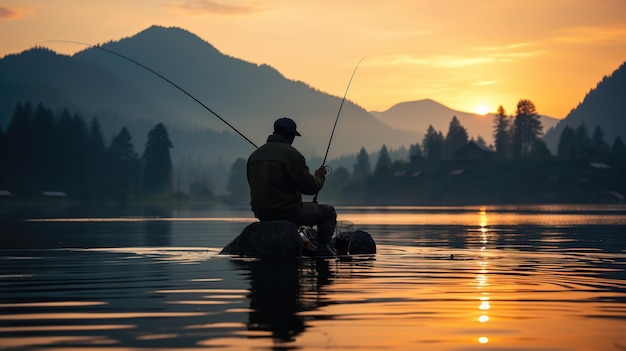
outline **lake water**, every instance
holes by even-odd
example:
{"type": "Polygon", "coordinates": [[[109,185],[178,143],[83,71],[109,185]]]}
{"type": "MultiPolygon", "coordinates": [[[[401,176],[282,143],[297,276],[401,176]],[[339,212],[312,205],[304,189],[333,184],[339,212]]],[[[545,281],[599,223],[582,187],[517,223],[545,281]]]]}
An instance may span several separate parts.
{"type": "Polygon", "coordinates": [[[378,243],[378,254],[347,258],[282,261],[241,259],[217,255],[222,248],[253,220],[247,207],[148,208],[140,207],[73,207],[68,205],[26,209],[7,206],[0,208],[0,350],[479,350],[626,350],[626,206],[372,207],[338,207],[339,219],[354,223],[354,228],[368,231],[378,243]]]}

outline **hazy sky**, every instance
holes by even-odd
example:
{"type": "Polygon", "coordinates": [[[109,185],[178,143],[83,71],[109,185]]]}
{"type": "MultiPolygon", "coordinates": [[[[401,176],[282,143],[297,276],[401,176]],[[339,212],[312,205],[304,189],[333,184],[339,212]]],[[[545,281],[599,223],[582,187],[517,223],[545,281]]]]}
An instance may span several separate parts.
{"type": "MultiPolygon", "coordinates": [[[[43,41],[55,39],[80,41],[95,44],[129,37],[153,25],[181,27],[201,37],[225,54],[254,63],[272,65],[289,79],[302,81],[322,91],[341,97],[357,63],[364,57],[348,93],[348,99],[368,110],[383,111],[400,102],[431,98],[453,109],[474,112],[482,106],[494,112],[500,104],[512,115],[519,99],[529,99],[534,102],[539,113],[564,118],[604,76],[613,73],[626,59],[626,0],[371,0],[115,0],[97,1],[75,0],[0,0],[0,56],[21,52],[43,41]]],[[[70,54],[85,48],[69,44],[54,43],[45,45],[58,52],[70,54]]]]}

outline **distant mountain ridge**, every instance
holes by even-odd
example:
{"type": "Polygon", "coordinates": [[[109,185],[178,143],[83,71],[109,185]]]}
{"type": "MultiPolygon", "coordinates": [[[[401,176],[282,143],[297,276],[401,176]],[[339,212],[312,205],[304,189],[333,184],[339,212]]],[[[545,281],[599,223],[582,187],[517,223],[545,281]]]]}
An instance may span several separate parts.
{"type": "Polygon", "coordinates": [[[626,60],[620,67],[611,74],[602,78],[595,88],[591,89],[586,95],[582,102],[575,108],[551,130],[546,133],[544,140],[553,153],[555,153],[558,145],[559,138],[566,125],[575,129],[584,122],[591,136],[591,134],[597,125],[604,132],[605,140],[611,146],[617,136],[621,136],[622,140],[626,142],[626,106],[624,98],[626,97],[626,60]]]}
{"type": "MultiPolygon", "coordinates": [[[[488,145],[493,143],[493,128],[494,114],[479,115],[455,110],[449,108],[431,99],[424,99],[415,101],[398,103],[387,110],[382,112],[374,111],[370,111],[374,116],[394,128],[401,128],[423,134],[425,134],[431,124],[437,131],[441,131],[445,135],[448,130],[450,122],[455,115],[462,126],[466,128],[469,136],[475,138],[482,137],[488,145]]],[[[542,115],[540,118],[542,123],[544,132],[553,127],[558,123],[558,119],[542,115]]]]}

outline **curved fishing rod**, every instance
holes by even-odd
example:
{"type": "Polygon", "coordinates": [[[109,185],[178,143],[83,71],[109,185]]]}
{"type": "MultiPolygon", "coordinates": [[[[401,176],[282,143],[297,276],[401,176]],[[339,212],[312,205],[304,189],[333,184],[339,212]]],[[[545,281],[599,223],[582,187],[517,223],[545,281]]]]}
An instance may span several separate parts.
{"type": "MultiPolygon", "coordinates": [[[[353,71],[349,80],[341,102],[339,108],[333,127],[331,133],[325,154],[321,167],[325,167],[326,162],[329,151],[332,141],[334,134],[342,108],[347,96],[348,91],[355,74],[360,64],[366,57],[360,59],[353,71]]],[[[318,193],[316,193],[313,199],[313,202],[317,202],[318,193]]]]}
{"type": "Polygon", "coordinates": [[[207,106],[195,97],[178,85],[169,79],[159,73],[139,62],[133,59],[114,51],[105,48],[99,45],[94,45],[86,43],[76,41],[66,40],[50,40],[42,42],[39,43],[55,42],[72,43],[87,46],[88,48],[92,48],[99,49],[114,55],[131,62],[150,72],[169,83],[189,97],[199,104],[233,130],[247,141],[256,148],[258,148],[258,146],[228,122],[207,106]]]}

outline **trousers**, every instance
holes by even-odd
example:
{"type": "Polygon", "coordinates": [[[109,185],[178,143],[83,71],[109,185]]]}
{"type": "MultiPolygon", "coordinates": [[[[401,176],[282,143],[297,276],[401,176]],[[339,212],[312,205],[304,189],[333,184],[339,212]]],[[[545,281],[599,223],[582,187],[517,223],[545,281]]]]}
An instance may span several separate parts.
{"type": "Polygon", "coordinates": [[[317,226],[317,238],[318,244],[325,244],[329,242],[335,230],[337,219],[337,214],[334,207],[330,205],[314,203],[315,202],[304,202],[302,206],[298,212],[286,219],[299,226],[303,225],[310,226],[317,226]]]}

